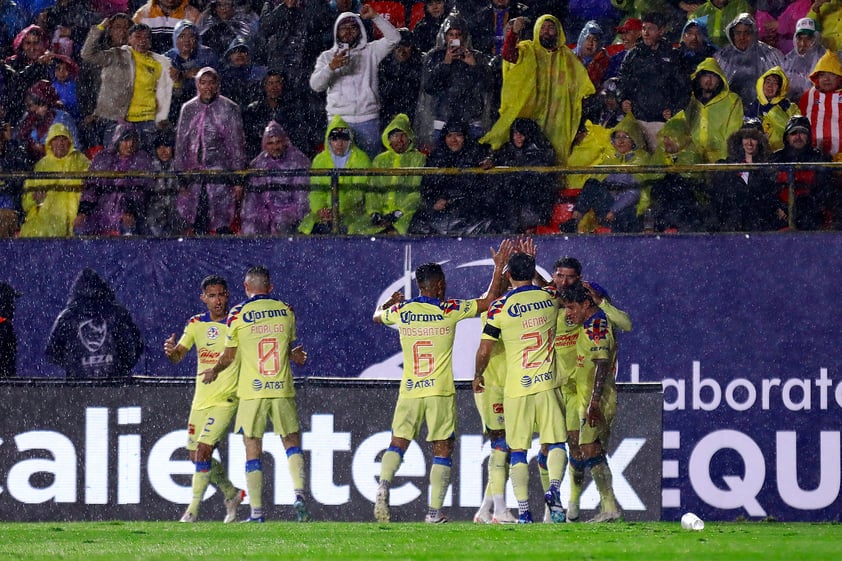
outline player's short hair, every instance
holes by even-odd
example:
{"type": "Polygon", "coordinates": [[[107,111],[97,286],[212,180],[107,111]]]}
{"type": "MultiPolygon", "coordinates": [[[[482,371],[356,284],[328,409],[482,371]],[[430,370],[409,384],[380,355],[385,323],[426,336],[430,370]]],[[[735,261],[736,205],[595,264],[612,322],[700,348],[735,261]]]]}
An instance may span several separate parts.
{"type": "Polygon", "coordinates": [[[444,272],[440,264],[431,262],[420,265],[415,271],[416,281],[419,286],[427,286],[431,283],[445,278],[444,272]]]}
{"type": "Polygon", "coordinates": [[[527,281],[534,278],[536,266],[534,257],[526,253],[519,252],[511,255],[508,261],[507,268],[512,280],[517,281],[527,281]]]}
{"type": "Polygon", "coordinates": [[[582,303],[588,301],[594,303],[590,293],[584,285],[580,282],[577,282],[564,289],[560,292],[560,296],[563,302],[582,303]]]}
{"type": "Polygon", "coordinates": [[[577,276],[581,276],[582,268],[581,262],[577,259],[573,257],[566,256],[559,259],[554,263],[554,267],[556,270],[560,268],[569,268],[574,270],[577,276]]]}
{"type": "Polygon", "coordinates": [[[271,283],[270,273],[268,267],[261,265],[253,266],[248,269],[246,273],[246,279],[251,284],[258,284],[264,287],[269,287],[271,283]]]}
{"type": "Polygon", "coordinates": [[[226,279],[219,275],[213,274],[204,278],[201,283],[201,286],[203,293],[208,287],[217,285],[222,286],[227,293],[228,288],[226,279]]]}

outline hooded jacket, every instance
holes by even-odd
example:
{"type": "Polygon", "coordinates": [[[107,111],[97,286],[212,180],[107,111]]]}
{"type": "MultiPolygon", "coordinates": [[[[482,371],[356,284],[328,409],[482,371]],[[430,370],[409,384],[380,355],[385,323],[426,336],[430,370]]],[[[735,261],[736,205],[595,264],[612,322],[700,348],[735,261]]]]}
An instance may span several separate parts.
{"type": "Polygon", "coordinates": [[[709,0],[708,0],[694,12],[688,16],[688,19],[698,19],[707,16],[707,25],[710,41],[719,48],[723,48],[729,44],[728,34],[725,29],[731,21],[740,14],[745,13],[749,13],[753,11],[750,3],[746,0],[729,0],[728,4],[722,8],[718,8],[709,0]]]}
{"type": "Polygon", "coordinates": [[[373,120],[379,117],[380,104],[379,100],[378,67],[379,63],[386,58],[400,39],[400,34],[391,23],[379,15],[373,21],[384,36],[380,39],[369,42],[361,19],[356,13],[343,12],[336,19],[333,32],[334,44],[332,48],[322,52],[316,60],[315,68],[309,82],[312,89],[317,92],[327,92],[327,101],[326,108],[328,120],[339,114],[347,123],[358,123],[373,120]],[[359,29],[359,39],[357,44],[350,49],[350,61],[348,65],[334,70],[330,69],[329,64],[336,54],[345,48],[338,40],[337,31],[340,22],[348,18],[353,19],[359,29]]]}
{"type": "Polygon", "coordinates": [[[783,148],[783,131],[790,117],[801,113],[797,105],[788,99],[789,80],[782,68],[777,66],[766,72],[758,78],[756,86],[757,99],[753,102],[745,112],[745,118],[757,118],[762,121],[763,129],[767,136],[772,150],[783,148]],[[773,75],[778,76],[781,82],[781,86],[778,95],[768,100],[763,92],[763,84],[767,77],[773,75]]]}
{"type": "MultiPolygon", "coordinates": [[[[368,178],[364,176],[340,176],[339,181],[339,218],[342,230],[351,235],[364,233],[370,225],[370,219],[365,209],[365,194],[368,178]]],[[[353,143],[353,133],[344,120],[338,116],[334,116],[326,130],[324,138],[325,149],[314,157],[311,169],[332,169],[336,167],[329,143],[330,132],[337,128],[345,128],[351,136],[351,140],[344,169],[363,169],[372,167],[368,156],[353,143]]],[[[320,222],[318,211],[324,208],[331,208],[330,176],[314,176],[310,178],[309,213],[302,221],[298,231],[305,234],[313,234],[313,228],[320,222]]]]}
{"type": "Polygon", "coordinates": [[[842,63],[836,53],[828,50],[817,63],[809,77],[814,86],[804,93],[799,103],[800,112],[807,117],[812,125],[812,140],[816,147],[824,154],[836,157],[842,150],[842,116],[838,109],[842,102],[842,87],[833,92],[821,92],[818,88],[818,75],[822,72],[828,72],[842,77],[842,63]]]}
{"type": "MultiPolygon", "coordinates": [[[[88,180],[79,205],[79,213],[85,215],[84,224],[77,230],[77,234],[94,235],[116,235],[120,234],[121,222],[124,214],[129,214],[142,221],[145,193],[153,187],[153,180],[147,178],[121,177],[119,178],[99,178],[88,180]]],[[[97,154],[91,163],[90,171],[140,172],[156,170],[152,157],[146,152],[141,150],[139,136],[134,126],[130,124],[117,125],[111,146],[97,154]],[[119,142],[133,137],[135,141],[135,151],[125,158],[119,154],[119,142]]]]}
{"type": "Polygon", "coordinates": [[[604,34],[602,29],[596,21],[588,21],[580,32],[574,52],[586,68],[589,76],[597,91],[599,91],[602,87],[607,70],[610,64],[610,58],[605,49],[601,46],[592,57],[585,58],[582,54],[582,50],[585,42],[588,36],[593,35],[597,38],[602,46],[604,34]]]}
{"type": "MultiPolygon", "coordinates": [[[[800,100],[803,93],[810,89],[813,85],[809,78],[809,76],[821,57],[827,51],[821,43],[822,38],[821,33],[817,32],[814,35],[814,45],[803,54],[798,53],[797,45],[793,47],[791,51],[785,55],[782,67],[790,82],[788,97],[796,103],[800,100]]],[[[797,34],[793,33],[793,44],[796,45],[797,34]]]]}
{"type": "MultiPolygon", "coordinates": [[[[552,15],[544,15],[536,19],[532,34],[536,39],[519,41],[516,47],[517,56],[514,62],[507,58],[503,64],[503,83],[501,95],[500,117],[489,132],[480,141],[498,149],[508,140],[512,123],[518,116],[536,121],[555,149],[558,165],[565,165],[582,116],[582,100],[596,91],[584,67],[573,52],[565,46],[566,38],[559,20],[552,15]],[[541,27],[545,21],[552,21],[558,29],[558,49],[550,51],[543,47],[538,39],[541,27]]],[[[510,29],[506,39],[507,44],[517,38],[510,29]]]]}
{"type": "Polygon", "coordinates": [[[64,369],[67,378],[80,379],[127,377],[137,362],[144,348],[142,336],[127,310],[116,301],[113,291],[96,271],[86,268],[79,273],[75,280],[66,306],[54,323],[49,335],[45,352],[48,361],[64,369]]]}
{"type": "MultiPolygon", "coordinates": [[[[374,176],[370,178],[371,185],[379,189],[366,194],[366,210],[368,214],[378,213],[384,216],[400,210],[402,214],[393,224],[395,229],[401,234],[406,234],[410,223],[420,203],[420,188],[422,176],[374,176]],[[401,186],[401,189],[385,190],[391,186],[401,186]]],[[[416,148],[415,137],[407,114],[397,114],[384,129],[381,138],[386,150],[375,157],[372,163],[372,168],[420,168],[426,165],[427,157],[416,148]],[[389,144],[389,134],[397,130],[402,131],[409,136],[409,147],[400,155],[389,144]]],[[[376,227],[375,230],[383,230],[376,227]]]]}
{"type": "MultiPolygon", "coordinates": [[[[82,179],[28,179],[24,184],[25,193],[22,199],[22,206],[26,219],[20,230],[20,237],[67,237],[73,234],[73,223],[76,217],[81,195],[82,179]],[[51,188],[76,189],[63,191],[48,190],[42,204],[38,204],[33,197],[32,191],[51,188]]],[[[46,156],[36,163],[34,172],[82,172],[88,170],[90,163],[88,159],[75,148],[69,128],[62,124],[55,124],[50,127],[45,144],[46,156]],[[71,143],[69,153],[64,158],[57,158],[52,151],[51,142],[57,136],[67,137],[71,143]]]]}
{"type": "MultiPolygon", "coordinates": [[[[209,103],[203,103],[198,95],[182,106],[177,128],[174,167],[176,171],[217,169],[224,170],[239,170],[245,168],[245,145],[243,125],[239,108],[236,103],[220,94],[209,103]]],[[[207,73],[218,74],[212,67],[205,67],[194,77],[197,90],[200,78],[207,73]]]]}
{"type": "MultiPolygon", "coordinates": [[[[241,214],[242,234],[247,235],[287,234],[301,222],[308,210],[308,178],[305,174],[298,176],[253,176],[249,181],[249,187],[244,196],[241,214]],[[282,186],[297,187],[290,190],[273,190],[269,188],[282,186]]],[[[262,139],[262,151],[249,165],[249,169],[275,170],[310,169],[311,162],[301,151],[292,144],[288,135],[280,124],[270,121],[265,130],[262,139]],[[272,138],[279,138],[284,148],[281,158],[274,158],[267,152],[267,142],[272,138]]]]}
{"type": "MultiPolygon", "coordinates": [[[[172,67],[182,73],[193,70],[198,70],[207,66],[218,68],[219,62],[217,54],[210,48],[203,44],[198,27],[192,22],[188,20],[180,20],[173,29],[172,42],[173,47],[164,54],[171,62],[172,67]],[[180,36],[186,30],[191,30],[195,35],[197,42],[194,52],[187,56],[179,51],[177,41],[180,36]]],[[[178,94],[178,99],[188,99],[195,95],[195,82],[191,79],[183,79],[174,86],[182,91],[178,94]]]]}
{"type": "Polygon", "coordinates": [[[472,123],[481,120],[485,104],[485,96],[491,84],[490,68],[487,57],[479,51],[472,48],[471,35],[466,22],[461,18],[454,16],[448,16],[442,25],[436,48],[427,54],[424,61],[423,80],[423,90],[433,98],[433,118],[442,123],[450,121],[461,121],[472,123]],[[462,48],[470,50],[477,64],[470,65],[459,59],[455,59],[448,65],[444,61],[448,47],[445,43],[446,32],[452,28],[462,31],[462,48]]]}
{"type": "Polygon", "coordinates": [[[727,157],[727,138],[742,126],[744,114],[742,100],[735,93],[731,92],[722,70],[714,58],[706,58],[691,76],[693,93],[685,113],[694,143],[706,163],[713,163],[727,157]],[[721,83],[719,91],[706,103],[701,103],[698,79],[701,72],[711,72],[719,76],[721,83]]]}
{"type": "Polygon", "coordinates": [[[732,92],[736,93],[743,101],[744,109],[756,98],[756,87],[757,79],[766,71],[772,68],[783,64],[783,55],[779,50],[759,41],[757,27],[754,18],[748,13],[741,13],[729,23],[726,29],[727,36],[731,45],[723,48],[714,55],[722,70],[732,92]],[[741,50],[734,46],[733,37],[733,31],[736,26],[741,24],[749,26],[752,30],[754,36],[748,48],[741,50]]]}

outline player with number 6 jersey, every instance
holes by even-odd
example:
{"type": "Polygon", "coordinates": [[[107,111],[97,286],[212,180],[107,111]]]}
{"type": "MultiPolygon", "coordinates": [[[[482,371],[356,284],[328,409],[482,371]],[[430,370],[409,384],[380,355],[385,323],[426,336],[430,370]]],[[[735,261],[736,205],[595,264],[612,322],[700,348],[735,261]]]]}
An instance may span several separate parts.
{"type": "Polygon", "coordinates": [[[403,353],[403,375],[392,424],[392,436],[389,448],[382,455],[380,480],[375,503],[375,518],[380,522],[390,522],[389,489],[394,475],[402,462],[403,456],[411,441],[418,435],[422,422],[427,424],[427,440],[432,442],[434,458],[430,473],[430,501],[425,523],[440,523],[448,521],[441,509],[451,478],[452,454],[456,428],[455,389],[452,368],[452,355],[456,324],[463,319],[474,317],[487,309],[490,302],[499,295],[502,284],[502,270],[514,243],[506,239],[492,255],[495,267],[491,283],[485,297],[475,300],[446,299],[446,282],[443,268],[438,263],[428,263],[418,267],[415,274],[420,296],[404,302],[402,293],[396,292],[386,303],[376,310],[373,319],[376,323],[397,326],[403,353]]]}

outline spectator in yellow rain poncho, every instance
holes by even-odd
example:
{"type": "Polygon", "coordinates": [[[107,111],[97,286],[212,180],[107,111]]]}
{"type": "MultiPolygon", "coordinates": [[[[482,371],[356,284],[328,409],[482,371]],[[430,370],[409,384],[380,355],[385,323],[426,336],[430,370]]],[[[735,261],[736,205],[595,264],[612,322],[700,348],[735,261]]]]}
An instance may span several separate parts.
{"type": "Polygon", "coordinates": [[[514,120],[520,117],[536,121],[555,149],[558,165],[566,165],[582,114],[582,99],[595,93],[595,89],[583,65],[565,44],[566,40],[560,21],[552,15],[542,15],[536,21],[534,27],[534,39],[518,41],[519,34],[527,24],[525,18],[516,18],[508,25],[503,47],[503,83],[501,95],[500,117],[489,132],[479,142],[490,144],[496,150],[509,140],[509,131],[514,120]]]}
{"type": "MultiPolygon", "coordinates": [[[[25,182],[22,206],[26,219],[20,230],[20,237],[68,237],[73,235],[73,223],[76,218],[81,194],[82,179],[30,179],[25,182]]],[[[45,146],[46,155],[35,164],[34,172],[80,172],[89,170],[90,161],[74,147],[71,133],[65,125],[56,123],[51,126],[46,137],[45,146]]]]}

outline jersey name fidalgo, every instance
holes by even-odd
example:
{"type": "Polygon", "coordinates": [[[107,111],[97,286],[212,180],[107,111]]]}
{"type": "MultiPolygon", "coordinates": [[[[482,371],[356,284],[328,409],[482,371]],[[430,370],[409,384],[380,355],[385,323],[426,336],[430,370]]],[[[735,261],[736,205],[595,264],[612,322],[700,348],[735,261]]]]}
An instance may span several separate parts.
{"type": "Polygon", "coordinates": [[[240,361],[238,395],[240,399],[291,397],[295,395],[289,357],[290,343],[296,340],[295,312],[285,303],[265,295],[258,295],[232,308],[228,318],[228,334],[226,347],[237,347],[240,361]]]}

